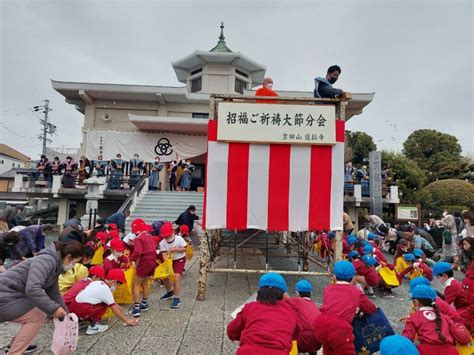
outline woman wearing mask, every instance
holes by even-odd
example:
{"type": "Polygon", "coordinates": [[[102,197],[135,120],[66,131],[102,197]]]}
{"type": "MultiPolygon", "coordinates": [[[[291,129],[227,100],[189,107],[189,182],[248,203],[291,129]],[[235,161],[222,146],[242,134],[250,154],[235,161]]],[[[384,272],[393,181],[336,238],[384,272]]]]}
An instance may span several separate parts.
{"type": "Polygon", "coordinates": [[[154,191],[158,190],[159,184],[159,176],[160,172],[164,167],[164,163],[163,165],[160,161],[160,157],[156,155],[155,160],[155,162],[151,163],[150,172],[149,189],[150,191],[154,191]]]}
{"type": "Polygon", "coordinates": [[[11,343],[7,348],[8,354],[21,354],[28,350],[33,351],[38,347],[30,344],[46,320],[47,316],[51,316],[55,318],[62,318],[66,316],[67,309],[60,293],[58,283],[58,278],[60,274],[73,268],[75,263],[81,261],[84,254],[84,247],[78,242],[63,243],[57,242],[40,251],[35,257],[26,260],[0,274],[0,322],[10,322],[20,324],[21,327],[11,343]]]}

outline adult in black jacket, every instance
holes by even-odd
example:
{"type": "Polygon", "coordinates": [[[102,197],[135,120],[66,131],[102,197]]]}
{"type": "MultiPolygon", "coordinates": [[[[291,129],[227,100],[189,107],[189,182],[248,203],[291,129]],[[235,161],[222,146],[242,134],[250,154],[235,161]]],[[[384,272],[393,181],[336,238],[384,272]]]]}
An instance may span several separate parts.
{"type": "Polygon", "coordinates": [[[196,208],[194,205],[190,205],[184,212],[180,214],[180,215],[174,223],[180,226],[183,225],[187,225],[189,228],[190,233],[192,232],[194,225],[194,221],[199,220],[199,216],[198,216],[194,213],[196,212],[196,208]]]}

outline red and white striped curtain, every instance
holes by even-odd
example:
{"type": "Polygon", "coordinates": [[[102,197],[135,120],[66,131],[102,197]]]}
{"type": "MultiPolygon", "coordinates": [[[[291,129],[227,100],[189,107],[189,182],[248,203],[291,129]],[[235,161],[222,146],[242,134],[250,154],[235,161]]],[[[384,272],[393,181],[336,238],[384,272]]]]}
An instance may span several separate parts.
{"type": "Polygon", "coordinates": [[[271,231],[307,231],[342,230],[344,170],[344,121],[336,120],[336,145],[307,145],[228,143],[217,141],[217,120],[210,120],[208,127],[208,146],[206,188],[204,207],[204,225],[206,229],[214,229],[223,228],[231,230],[257,229],[271,231]]]}

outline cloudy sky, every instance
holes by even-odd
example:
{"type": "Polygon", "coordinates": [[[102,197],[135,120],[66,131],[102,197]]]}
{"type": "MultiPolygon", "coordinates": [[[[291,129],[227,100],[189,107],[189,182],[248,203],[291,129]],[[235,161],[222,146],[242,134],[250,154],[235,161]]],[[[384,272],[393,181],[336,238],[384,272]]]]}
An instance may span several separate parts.
{"type": "Polygon", "coordinates": [[[197,49],[208,50],[216,44],[220,21],[224,21],[227,44],[234,51],[239,51],[267,66],[267,74],[273,77],[276,90],[313,90],[313,77],[322,75],[329,65],[339,64],[343,71],[336,86],[352,92],[376,92],[375,98],[362,115],[352,118],[347,129],[365,131],[373,136],[379,149],[400,150],[405,139],[414,129],[431,128],[455,135],[459,139],[465,154],[474,155],[472,39],[473,6],[471,0],[418,0],[260,1],[221,1],[69,0],[0,0],[0,42],[0,142],[5,143],[36,159],[41,152],[41,142],[35,137],[40,131],[39,115],[29,109],[48,98],[54,111],[50,113],[51,122],[58,126],[58,134],[53,137],[53,147],[80,147],[82,116],[53,89],[50,80],[89,82],[180,86],[170,64],[197,49]]]}

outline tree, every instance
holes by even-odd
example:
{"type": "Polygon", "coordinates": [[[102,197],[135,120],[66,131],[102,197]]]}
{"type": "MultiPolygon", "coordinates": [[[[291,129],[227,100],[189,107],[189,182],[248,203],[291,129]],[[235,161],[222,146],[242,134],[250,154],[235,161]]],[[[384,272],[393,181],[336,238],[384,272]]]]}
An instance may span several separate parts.
{"type": "Polygon", "coordinates": [[[450,206],[453,213],[454,210],[460,211],[463,209],[467,209],[474,200],[474,184],[463,180],[451,179],[446,179],[433,182],[426,186],[423,190],[429,193],[431,198],[432,208],[441,209],[450,206]]]}
{"type": "Polygon", "coordinates": [[[371,136],[364,132],[357,131],[353,132],[349,131],[346,131],[346,143],[350,148],[352,152],[353,157],[352,161],[354,165],[360,165],[364,164],[364,160],[368,160],[368,156],[370,151],[375,151],[377,148],[371,136]]]}
{"type": "Polygon", "coordinates": [[[382,165],[387,167],[387,174],[389,181],[396,183],[401,193],[400,200],[405,203],[422,203],[429,198],[426,194],[421,192],[425,179],[425,174],[414,161],[408,159],[407,157],[400,153],[394,152],[382,151],[382,165]]]}
{"type": "Polygon", "coordinates": [[[455,177],[461,173],[461,170],[465,170],[466,166],[462,167],[459,165],[465,163],[461,155],[462,150],[457,138],[455,136],[429,129],[414,130],[409,136],[403,144],[403,152],[408,158],[416,162],[421,169],[425,171],[429,183],[442,177],[455,177]]]}

